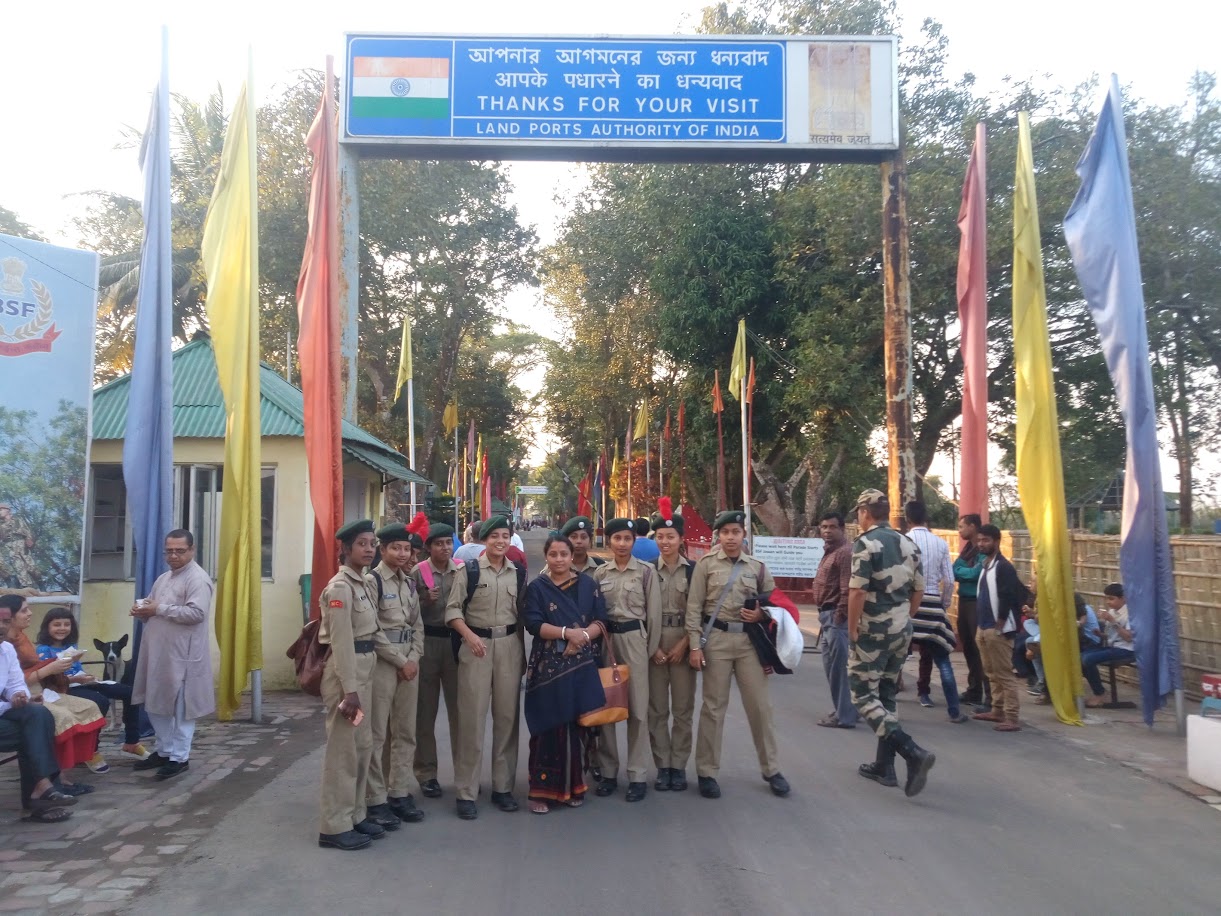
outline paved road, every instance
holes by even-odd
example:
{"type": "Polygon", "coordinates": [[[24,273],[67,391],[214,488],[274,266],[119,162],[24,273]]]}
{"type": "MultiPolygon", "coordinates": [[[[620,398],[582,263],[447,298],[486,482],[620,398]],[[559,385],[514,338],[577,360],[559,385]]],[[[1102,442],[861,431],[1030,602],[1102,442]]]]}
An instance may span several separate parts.
{"type": "MultiPolygon", "coordinates": [[[[429,817],[354,855],[320,850],[314,845],[320,748],[299,760],[218,824],[189,859],[138,900],[141,911],[177,913],[382,912],[398,906],[415,913],[899,913],[1216,913],[1221,887],[1216,848],[1220,823],[1211,808],[1113,763],[1091,759],[1069,743],[1034,731],[1002,736],[978,723],[950,726],[941,710],[921,710],[907,693],[899,712],[918,739],[939,754],[927,790],[915,800],[858,778],[855,764],[872,756],[875,738],[863,730],[829,731],[812,725],[829,704],[819,657],[808,654],[796,675],[772,681],[784,771],[795,788],[789,799],[775,799],[761,780],[744,717],[735,699],[727,719],[721,801],[706,801],[695,793],[651,793],[643,803],[628,805],[621,795],[539,818],[526,812],[504,815],[483,804],[477,822],[457,821],[449,781],[445,799],[421,802],[429,817]]],[[[530,538],[532,572],[539,568],[541,536],[530,538]]],[[[525,795],[525,724],[517,794],[525,795]]]]}

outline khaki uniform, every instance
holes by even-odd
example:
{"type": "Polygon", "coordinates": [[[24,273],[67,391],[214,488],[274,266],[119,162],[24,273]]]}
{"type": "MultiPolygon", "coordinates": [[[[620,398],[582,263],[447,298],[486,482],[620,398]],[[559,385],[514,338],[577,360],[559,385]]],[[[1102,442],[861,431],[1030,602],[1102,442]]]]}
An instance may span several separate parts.
{"type": "Polygon", "coordinates": [[[521,679],[525,668],[524,633],[518,622],[518,589],[516,566],[506,559],[499,573],[492,568],[486,554],[479,557],[480,581],[464,615],[463,606],[466,596],[465,572],[461,572],[450,591],[445,612],[446,622],[462,618],[480,637],[486,647],[485,657],[476,658],[465,643],[460,648],[458,659],[458,684],[459,732],[456,781],[458,799],[473,801],[477,799],[482,768],[485,725],[490,707],[492,715],[492,791],[499,793],[512,792],[515,784],[519,743],[521,679]]]}
{"type": "Polygon", "coordinates": [[[370,596],[365,577],[344,565],[330,581],[322,593],[319,641],[331,645],[331,655],[325,667],[321,684],[321,695],[326,711],[326,743],[321,791],[321,834],[337,834],[349,831],[366,817],[366,788],[372,745],[371,719],[370,715],[373,674],[377,658],[373,647],[388,645],[378,625],[375,595],[370,596]],[[355,727],[339,713],[339,704],[347,693],[357,693],[364,715],[362,723],[355,727]],[[357,652],[356,642],[364,643],[357,652]]]}
{"type": "Polygon", "coordinates": [[[415,751],[419,675],[409,681],[399,680],[398,671],[409,662],[419,663],[423,652],[424,630],[414,583],[409,574],[393,571],[383,560],[368,578],[368,591],[378,602],[378,622],[388,642],[376,650],[378,660],[374,669],[370,718],[372,745],[366,799],[367,807],[386,803],[387,797],[402,798],[409,794],[409,783],[415,751]],[[376,576],[380,576],[382,584],[379,599],[376,576]]]}
{"type": "MultiPolygon", "coordinates": [[[[655,567],[630,557],[625,568],[619,569],[614,560],[599,566],[592,576],[600,586],[605,599],[612,632],[611,637],[617,661],[629,665],[629,716],[627,720],[628,755],[626,768],[629,782],[638,783],[647,781],[650,753],[648,745],[649,677],[650,658],[661,642],[662,599],[659,574],[655,567]],[[623,627],[625,632],[614,632],[623,627]]],[[[617,779],[619,759],[615,725],[603,726],[598,756],[602,778],[617,779]]]]}
{"type": "MultiPolygon", "coordinates": [[[[677,664],[649,665],[649,730],[654,764],[659,768],[685,769],[692,749],[696,674],[685,658],[677,664]],[[669,724],[671,713],[673,718],[672,730],[669,724]]],[[[687,570],[693,565],[681,555],[675,568],[668,569],[660,558],[657,562],[662,594],[662,603],[660,648],[668,652],[687,638],[685,620],[688,590],[687,570]]]]}
{"type": "Polygon", "coordinates": [[[767,779],[780,771],[766,675],[748,635],[741,631],[741,612],[745,599],[769,595],[776,585],[763,563],[743,553],[735,562],[718,545],[696,564],[688,596],[686,626],[691,649],[698,649],[705,616],[709,618],[720,604],[717,621],[730,625],[730,631],[712,627],[704,648],[703,695],[696,750],[697,776],[714,778],[718,775],[724,723],[730,694],[730,679],[736,679],[763,775],[767,779]],[[745,564],[722,602],[721,598],[736,562],[745,564]]]}
{"type": "Polygon", "coordinates": [[[460,579],[465,589],[465,574],[463,565],[450,559],[449,568],[442,573],[431,567],[433,579],[441,594],[435,602],[429,597],[429,590],[421,572],[425,565],[431,566],[431,559],[416,566],[412,573],[419,599],[424,631],[424,649],[420,664],[416,728],[416,746],[413,766],[416,778],[420,783],[437,778],[439,758],[435,733],[435,723],[443,693],[448,721],[452,768],[457,772],[458,710],[457,684],[458,666],[453,654],[449,628],[445,624],[445,609],[454,583],[460,579]]]}
{"type": "Polygon", "coordinates": [[[587,573],[592,575],[601,567],[606,564],[597,562],[593,555],[588,555],[585,564],[579,568],[574,565],[574,571],[580,573],[587,573]]]}

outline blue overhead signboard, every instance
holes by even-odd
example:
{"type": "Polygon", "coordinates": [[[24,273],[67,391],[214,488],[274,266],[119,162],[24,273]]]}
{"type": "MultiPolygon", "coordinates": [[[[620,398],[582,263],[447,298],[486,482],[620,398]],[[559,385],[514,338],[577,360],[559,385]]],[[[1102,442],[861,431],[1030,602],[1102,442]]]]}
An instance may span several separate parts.
{"type": "Polygon", "coordinates": [[[348,35],[345,82],[345,142],[357,144],[391,144],[437,148],[486,146],[512,156],[515,149],[592,147],[639,149],[678,147],[834,149],[860,153],[895,148],[894,39],[656,38],[568,38],[348,35]]]}

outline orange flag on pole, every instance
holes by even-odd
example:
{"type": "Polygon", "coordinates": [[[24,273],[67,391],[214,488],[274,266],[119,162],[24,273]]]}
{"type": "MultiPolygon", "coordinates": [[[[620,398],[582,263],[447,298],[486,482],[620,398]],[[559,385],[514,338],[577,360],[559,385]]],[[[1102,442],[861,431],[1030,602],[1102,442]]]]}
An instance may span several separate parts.
{"type": "Polygon", "coordinates": [[[714,413],[720,415],[724,409],[724,405],[721,397],[719,381],[719,370],[714,370],[714,384],[712,394],[713,404],[712,408],[714,413]]]}
{"type": "Polygon", "coordinates": [[[333,535],[343,523],[343,496],[341,439],[340,330],[338,312],[338,152],[335,104],[332,96],[333,58],[327,56],[326,79],[319,109],[305,141],[314,161],[308,212],[307,237],[297,290],[299,325],[298,347],[304,406],[304,438],[314,519],[309,613],[312,620],[319,617],[321,592],[338,568],[333,535]]]}

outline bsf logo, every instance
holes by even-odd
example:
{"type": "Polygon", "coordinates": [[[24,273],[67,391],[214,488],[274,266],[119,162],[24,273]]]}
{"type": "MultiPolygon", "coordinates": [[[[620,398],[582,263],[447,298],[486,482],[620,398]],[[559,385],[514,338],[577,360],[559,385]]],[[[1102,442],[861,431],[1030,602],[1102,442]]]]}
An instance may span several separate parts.
{"type": "Polygon", "coordinates": [[[52,295],[46,286],[36,280],[28,280],[28,286],[32,301],[27,297],[26,262],[16,257],[9,257],[0,261],[3,278],[0,282],[0,356],[14,357],[39,352],[49,352],[60,333],[52,322],[54,307],[52,295]]]}

